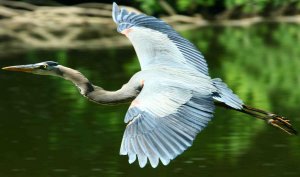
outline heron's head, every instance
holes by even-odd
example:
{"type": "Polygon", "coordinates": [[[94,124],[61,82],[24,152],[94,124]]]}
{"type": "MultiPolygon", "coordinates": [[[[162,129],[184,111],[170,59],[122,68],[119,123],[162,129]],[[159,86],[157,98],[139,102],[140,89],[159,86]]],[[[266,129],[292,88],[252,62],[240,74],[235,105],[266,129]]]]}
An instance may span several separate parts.
{"type": "Polygon", "coordinates": [[[61,76],[62,74],[59,68],[60,64],[59,66],[58,63],[53,61],[47,61],[43,62],[39,62],[41,63],[23,65],[10,66],[2,68],[4,70],[13,71],[24,72],[41,75],[48,75],[61,76]]]}

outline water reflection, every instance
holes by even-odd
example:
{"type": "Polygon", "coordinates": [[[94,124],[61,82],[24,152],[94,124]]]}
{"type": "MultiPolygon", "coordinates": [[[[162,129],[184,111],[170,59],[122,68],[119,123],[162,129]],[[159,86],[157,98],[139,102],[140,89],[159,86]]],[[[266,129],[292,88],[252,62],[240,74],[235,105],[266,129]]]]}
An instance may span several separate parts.
{"type": "MultiPolygon", "coordinates": [[[[0,127],[1,144],[0,149],[0,176],[12,177],[17,176],[28,177],[51,176],[138,176],[247,176],[299,176],[300,150],[300,142],[298,137],[290,137],[266,125],[262,122],[239,113],[217,109],[214,120],[197,138],[192,147],[176,159],[168,166],[159,166],[156,170],[149,167],[141,170],[137,164],[129,165],[126,157],[118,155],[121,140],[125,127],[123,120],[128,105],[122,105],[115,107],[106,107],[97,105],[86,100],[79,95],[77,89],[70,83],[59,78],[36,76],[18,73],[1,72],[0,127]]],[[[299,111],[300,93],[297,89],[300,85],[298,70],[300,66],[300,51],[296,45],[299,40],[299,26],[288,24],[271,25],[254,26],[249,28],[203,28],[194,31],[184,32],[183,35],[193,41],[200,48],[207,58],[211,74],[215,77],[221,77],[244,99],[247,104],[278,112],[291,118],[296,128],[300,127],[299,111]]],[[[103,86],[107,89],[114,90],[122,86],[139,68],[138,62],[132,48],[126,49],[114,49],[102,51],[69,51],[65,50],[53,51],[29,51],[25,54],[3,57],[0,61],[2,66],[26,63],[34,63],[43,60],[57,60],[62,64],[81,70],[94,84],[103,86]]]]}

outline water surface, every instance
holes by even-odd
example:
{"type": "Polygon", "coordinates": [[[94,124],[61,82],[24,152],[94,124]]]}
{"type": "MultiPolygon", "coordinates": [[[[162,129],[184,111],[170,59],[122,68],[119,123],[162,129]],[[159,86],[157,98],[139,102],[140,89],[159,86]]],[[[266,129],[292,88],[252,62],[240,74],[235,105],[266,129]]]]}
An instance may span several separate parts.
{"type": "MultiPolygon", "coordinates": [[[[216,110],[215,117],[206,129],[198,135],[192,147],[179,156],[167,166],[160,165],[156,170],[148,166],[141,170],[136,162],[130,166],[127,161],[127,156],[119,156],[119,149],[125,125],[123,121],[128,105],[123,105],[112,107],[103,106],[92,103],[83,98],[72,84],[59,78],[41,76],[19,73],[0,71],[1,90],[0,97],[0,176],[7,177],[116,177],[120,176],[141,177],[166,176],[179,177],[208,176],[229,177],[236,176],[251,177],[255,176],[276,177],[298,177],[300,173],[300,138],[289,136],[261,121],[242,114],[220,108],[216,110]]],[[[195,44],[205,55],[210,68],[210,72],[213,77],[221,77],[243,99],[245,103],[284,115],[291,119],[296,128],[300,129],[300,111],[299,107],[300,99],[300,79],[299,70],[300,66],[299,33],[300,27],[292,24],[262,24],[247,28],[225,27],[209,27],[181,33],[195,44]]],[[[133,47],[119,49],[113,49],[101,51],[87,50],[76,51],[60,50],[50,51],[32,50],[25,53],[4,56],[0,57],[0,66],[38,62],[48,60],[54,60],[63,65],[74,68],[82,72],[95,84],[110,90],[115,90],[121,87],[139,68],[138,62],[133,47]]]]}

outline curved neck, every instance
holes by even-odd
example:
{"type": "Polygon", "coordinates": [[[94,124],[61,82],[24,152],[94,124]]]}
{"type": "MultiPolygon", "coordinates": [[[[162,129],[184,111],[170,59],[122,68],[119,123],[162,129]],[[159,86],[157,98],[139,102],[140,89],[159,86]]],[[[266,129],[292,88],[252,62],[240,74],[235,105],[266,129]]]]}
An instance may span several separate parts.
{"type": "Polygon", "coordinates": [[[132,100],[137,96],[139,92],[134,87],[129,84],[125,85],[120,89],[116,91],[107,91],[100,87],[92,85],[91,83],[83,74],[76,70],[66,67],[59,65],[58,68],[59,68],[58,75],[62,77],[67,80],[69,80],[75,84],[79,89],[81,94],[86,97],[90,100],[97,103],[102,104],[114,104],[127,102],[132,100]]]}
{"type": "Polygon", "coordinates": [[[81,94],[85,96],[89,93],[94,91],[95,89],[93,85],[90,82],[83,74],[76,70],[66,67],[60,65],[59,68],[60,72],[60,76],[67,80],[69,80],[75,84],[79,89],[81,94]]]}

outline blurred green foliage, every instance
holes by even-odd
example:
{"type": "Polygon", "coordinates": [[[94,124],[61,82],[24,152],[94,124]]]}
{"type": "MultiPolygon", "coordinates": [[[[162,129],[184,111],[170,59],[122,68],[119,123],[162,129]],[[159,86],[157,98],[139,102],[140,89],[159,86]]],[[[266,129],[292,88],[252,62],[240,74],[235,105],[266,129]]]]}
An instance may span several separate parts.
{"type": "Polygon", "coordinates": [[[162,12],[162,8],[159,5],[157,1],[158,0],[146,0],[148,1],[142,0],[136,0],[139,4],[140,2],[140,9],[144,10],[144,12],[148,14],[152,14],[160,12],[162,12]]]}
{"type": "Polygon", "coordinates": [[[220,69],[215,68],[211,70],[212,74],[216,76],[221,74],[227,82],[232,83],[236,90],[243,99],[257,106],[264,107],[267,109],[272,109],[269,105],[265,105],[272,100],[267,101],[264,99],[271,99],[275,96],[285,100],[285,106],[288,108],[298,108],[297,103],[300,102],[300,92],[296,89],[291,88],[300,88],[300,77],[296,74],[300,64],[300,51],[295,42],[300,40],[299,25],[287,24],[281,24],[259,25],[255,25],[248,28],[241,28],[231,27],[217,28],[212,32],[210,28],[204,28],[199,32],[193,31],[184,32],[183,35],[194,42],[204,54],[208,53],[207,59],[208,63],[213,62],[217,58],[220,62],[221,66],[214,66],[220,69]],[[283,94],[277,94],[274,90],[280,90],[283,94]],[[214,50],[218,53],[214,53],[210,50],[214,50]],[[260,106],[259,103],[265,103],[260,106]]]}
{"type": "MultiPolygon", "coordinates": [[[[191,15],[197,13],[203,14],[207,17],[216,17],[224,13],[228,15],[229,14],[229,18],[237,18],[246,16],[259,15],[269,16],[284,15],[289,14],[287,15],[300,14],[300,0],[140,0],[120,1],[114,0],[121,5],[125,4],[142,10],[146,13],[151,15],[155,15],[166,14],[167,12],[162,5],[162,2],[166,3],[178,13],[182,14],[191,15]]],[[[61,0],[22,0],[22,1],[39,5],[51,5],[58,6],[64,4],[69,5],[92,2],[109,3],[113,1],[94,0],[96,1],[80,0],[73,1],[61,0]]]]}
{"type": "MultiPolygon", "coordinates": [[[[241,16],[250,15],[273,15],[274,13],[278,15],[290,14],[295,13],[299,13],[300,7],[300,0],[222,0],[224,1],[216,0],[163,0],[166,2],[178,12],[185,14],[204,13],[210,16],[214,16],[229,11],[233,11],[237,17],[241,16]]],[[[149,14],[159,14],[163,12],[163,10],[160,4],[160,0],[151,0],[147,1],[141,0],[135,0],[140,4],[140,8],[149,14]]]]}

